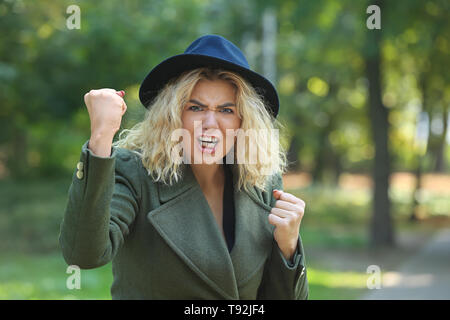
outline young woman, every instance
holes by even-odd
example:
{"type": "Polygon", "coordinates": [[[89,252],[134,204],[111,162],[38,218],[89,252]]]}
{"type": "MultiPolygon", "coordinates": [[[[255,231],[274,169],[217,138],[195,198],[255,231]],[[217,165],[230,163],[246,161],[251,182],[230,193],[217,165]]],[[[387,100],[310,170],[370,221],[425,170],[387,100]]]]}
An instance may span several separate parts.
{"type": "Polygon", "coordinates": [[[125,92],[112,89],[92,90],[84,96],[91,122],[91,137],[84,145],[71,186],[60,235],[60,242],[66,263],[87,269],[98,267],[112,261],[114,279],[111,289],[112,299],[308,299],[308,287],[304,252],[299,230],[305,207],[304,201],[283,191],[282,174],[285,169],[285,155],[279,144],[277,129],[278,98],[275,89],[267,79],[251,70],[242,52],[233,44],[221,36],[208,35],[195,40],[183,53],[163,61],[150,72],[141,85],[139,98],[147,109],[145,119],[132,128],[121,132],[118,141],[112,143],[127,107],[123,99],[125,92]]]}

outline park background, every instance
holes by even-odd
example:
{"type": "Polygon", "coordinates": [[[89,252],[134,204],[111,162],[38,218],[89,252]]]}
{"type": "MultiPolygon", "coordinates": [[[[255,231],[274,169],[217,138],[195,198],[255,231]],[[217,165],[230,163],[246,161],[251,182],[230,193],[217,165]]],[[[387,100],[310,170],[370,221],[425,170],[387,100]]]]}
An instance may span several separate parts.
{"type": "MultiPolygon", "coordinates": [[[[58,245],[59,228],[66,204],[68,190],[84,142],[89,139],[90,123],[82,96],[91,89],[112,88],[126,91],[127,112],[121,126],[127,129],[141,119],[144,109],[138,99],[139,85],[151,68],[169,56],[181,53],[196,38],[205,34],[220,34],[238,45],[244,52],[252,68],[272,80],[279,92],[281,109],[278,119],[283,123],[282,138],[291,166],[284,178],[285,189],[306,201],[306,211],[300,230],[305,250],[311,299],[362,299],[371,293],[369,277],[374,275],[369,266],[377,265],[382,275],[381,291],[401,283],[402,266],[415,256],[438,234],[450,226],[450,133],[448,128],[450,96],[449,70],[450,38],[449,2],[444,0],[377,1],[333,0],[300,1],[296,0],[265,1],[253,0],[77,1],[50,1],[0,0],[0,299],[110,299],[111,265],[81,272],[81,290],[70,290],[66,287],[67,269],[58,245]],[[365,11],[371,4],[380,7],[381,29],[369,29],[366,23],[371,14],[365,11]],[[73,11],[66,12],[71,4],[80,7],[80,28],[68,29],[73,11]]],[[[441,275],[437,269],[403,291],[404,300],[417,288],[431,291],[441,275]]],[[[441,297],[450,299],[450,287],[441,297]]]]}

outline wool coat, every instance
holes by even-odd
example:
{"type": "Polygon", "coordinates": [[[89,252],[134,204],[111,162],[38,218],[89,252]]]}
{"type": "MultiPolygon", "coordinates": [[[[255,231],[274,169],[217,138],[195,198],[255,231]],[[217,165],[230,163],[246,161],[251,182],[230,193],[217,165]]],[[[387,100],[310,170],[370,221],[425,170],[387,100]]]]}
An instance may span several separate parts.
{"type": "MultiPolygon", "coordinates": [[[[281,174],[269,177],[269,191],[262,191],[255,187],[248,191],[234,189],[235,223],[235,243],[230,253],[209,205],[193,173],[189,164],[182,164],[183,178],[170,186],[151,178],[136,154],[124,148],[112,147],[110,157],[96,156],[88,147],[89,140],[82,145],[80,157],[69,188],[67,202],[60,229],[59,240],[64,259],[68,265],[76,265],[83,269],[96,268],[112,262],[113,282],[111,288],[112,299],[308,299],[308,285],[304,251],[300,235],[293,261],[286,261],[273,237],[274,227],[268,221],[268,215],[275,204],[272,189],[283,189],[281,174]]],[[[234,187],[238,181],[237,166],[232,165],[234,187]]]]}

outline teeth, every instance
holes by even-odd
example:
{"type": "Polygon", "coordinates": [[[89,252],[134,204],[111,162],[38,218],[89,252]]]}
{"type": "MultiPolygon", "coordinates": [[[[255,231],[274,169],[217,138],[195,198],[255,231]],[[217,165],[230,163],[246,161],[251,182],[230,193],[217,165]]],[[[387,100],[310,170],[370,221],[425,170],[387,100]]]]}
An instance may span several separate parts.
{"type": "Polygon", "coordinates": [[[218,139],[216,138],[210,137],[206,138],[208,137],[203,137],[198,139],[202,142],[209,143],[217,143],[218,141],[218,139]]]}
{"type": "Polygon", "coordinates": [[[213,147],[217,144],[213,143],[207,143],[203,142],[202,145],[202,147],[211,148],[215,148],[213,147]]]}
{"type": "Polygon", "coordinates": [[[217,138],[213,137],[199,137],[198,140],[203,148],[214,149],[219,140],[217,138]]]}

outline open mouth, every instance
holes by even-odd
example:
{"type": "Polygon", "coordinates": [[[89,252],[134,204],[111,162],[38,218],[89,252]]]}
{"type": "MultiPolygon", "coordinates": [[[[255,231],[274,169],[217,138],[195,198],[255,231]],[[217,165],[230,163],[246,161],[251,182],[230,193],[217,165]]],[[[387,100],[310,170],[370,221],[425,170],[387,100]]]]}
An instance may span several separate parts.
{"type": "Polygon", "coordinates": [[[197,140],[199,143],[202,152],[211,153],[213,153],[215,150],[216,146],[219,142],[219,140],[217,137],[211,136],[201,136],[197,138],[197,140]]]}

